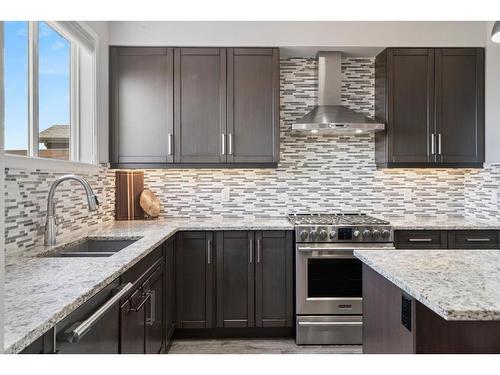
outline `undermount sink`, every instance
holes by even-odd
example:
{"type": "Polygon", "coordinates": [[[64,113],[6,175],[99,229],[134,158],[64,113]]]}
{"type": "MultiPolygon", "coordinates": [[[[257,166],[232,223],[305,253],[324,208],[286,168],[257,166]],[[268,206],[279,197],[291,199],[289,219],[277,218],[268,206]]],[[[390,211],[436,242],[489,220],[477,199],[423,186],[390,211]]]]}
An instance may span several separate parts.
{"type": "Polygon", "coordinates": [[[46,255],[48,257],[109,257],[127,247],[137,241],[140,238],[130,239],[105,239],[85,238],[84,240],[65,246],[46,255]]]}

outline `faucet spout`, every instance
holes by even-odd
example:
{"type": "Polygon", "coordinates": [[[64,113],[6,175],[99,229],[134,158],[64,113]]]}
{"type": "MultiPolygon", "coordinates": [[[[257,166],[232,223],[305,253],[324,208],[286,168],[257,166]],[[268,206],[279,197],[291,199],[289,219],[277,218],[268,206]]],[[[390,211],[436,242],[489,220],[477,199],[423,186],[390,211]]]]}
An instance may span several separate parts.
{"type": "Polygon", "coordinates": [[[45,232],[45,245],[55,245],[56,241],[56,226],[54,198],[55,192],[57,188],[63,181],[72,180],[79,182],[83,187],[86,193],[89,211],[94,211],[98,208],[99,202],[90,185],[87,181],[80,177],[75,175],[64,175],[55,180],[49,191],[47,202],[47,210],[45,232]]]}

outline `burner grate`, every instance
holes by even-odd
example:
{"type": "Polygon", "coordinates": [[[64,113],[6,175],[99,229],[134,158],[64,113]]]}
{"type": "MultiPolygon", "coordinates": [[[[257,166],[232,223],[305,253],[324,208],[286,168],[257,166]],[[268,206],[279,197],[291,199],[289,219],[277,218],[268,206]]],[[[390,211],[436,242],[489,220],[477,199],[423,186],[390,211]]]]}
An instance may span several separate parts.
{"type": "Polygon", "coordinates": [[[295,225],[388,225],[389,222],[361,213],[340,213],[336,214],[294,214],[288,215],[290,222],[295,225]]]}

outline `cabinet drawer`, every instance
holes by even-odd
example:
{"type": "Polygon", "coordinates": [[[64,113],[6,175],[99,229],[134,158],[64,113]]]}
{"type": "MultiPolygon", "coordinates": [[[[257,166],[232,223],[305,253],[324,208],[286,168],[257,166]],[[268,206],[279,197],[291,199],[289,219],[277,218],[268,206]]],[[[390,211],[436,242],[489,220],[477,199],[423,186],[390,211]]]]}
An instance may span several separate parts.
{"type": "Polygon", "coordinates": [[[448,247],[451,249],[455,248],[458,249],[495,249],[500,248],[499,243],[498,235],[499,231],[489,230],[476,230],[474,231],[452,231],[448,232],[448,247]]]}
{"type": "Polygon", "coordinates": [[[395,236],[395,242],[396,248],[401,249],[432,249],[447,248],[447,242],[446,231],[438,231],[418,230],[414,230],[408,231],[402,230],[404,231],[396,231],[395,236]]]}

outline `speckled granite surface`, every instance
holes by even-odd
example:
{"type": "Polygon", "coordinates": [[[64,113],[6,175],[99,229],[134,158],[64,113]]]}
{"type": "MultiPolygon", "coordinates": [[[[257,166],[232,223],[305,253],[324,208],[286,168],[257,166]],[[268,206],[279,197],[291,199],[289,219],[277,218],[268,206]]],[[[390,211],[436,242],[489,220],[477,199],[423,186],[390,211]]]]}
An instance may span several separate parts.
{"type": "Polygon", "coordinates": [[[90,232],[82,231],[74,234],[69,238],[60,238],[56,247],[64,246],[65,242],[73,242],[87,235],[94,237],[143,238],[110,257],[104,258],[62,258],[40,257],[44,253],[53,251],[54,247],[40,247],[16,256],[11,256],[6,259],[5,278],[5,313],[4,346],[6,354],[19,352],[115,279],[145,256],[162,242],[180,230],[292,230],[293,226],[285,217],[280,219],[232,220],[209,221],[205,220],[172,220],[121,222],[115,222],[90,232]]]}
{"type": "Polygon", "coordinates": [[[500,221],[494,220],[483,220],[463,217],[447,218],[438,219],[440,218],[426,217],[407,218],[386,216],[382,218],[389,221],[395,230],[500,230],[500,221]]]}
{"type": "Polygon", "coordinates": [[[500,320],[500,250],[355,250],[354,255],[367,265],[446,320],[500,320]]]}

